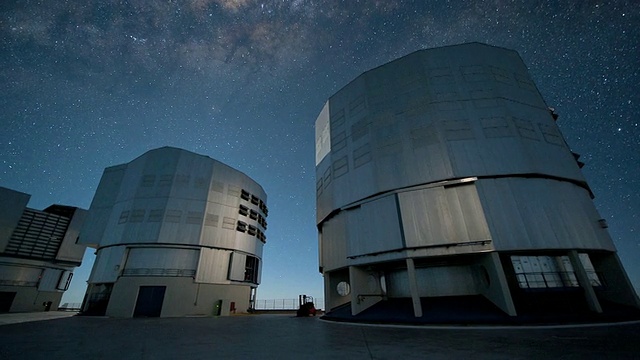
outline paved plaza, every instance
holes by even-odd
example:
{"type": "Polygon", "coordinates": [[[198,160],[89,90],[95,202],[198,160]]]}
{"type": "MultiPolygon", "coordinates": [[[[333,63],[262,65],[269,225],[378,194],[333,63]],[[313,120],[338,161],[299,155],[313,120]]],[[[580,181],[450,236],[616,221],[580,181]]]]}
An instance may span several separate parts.
{"type": "Polygon", "coordinates": [[[0,314],[0,359],[192,359],[454,359],[550,359],[555,358],[578,359],[640,359],[640,322],[612,325],[534,328],[516,327],[413,327],[358,325],[331,322],[313,318],[296,318],[289,315],[253,315],[210,318],[145,318],[123,319],[71,316],[67,313],[52,312],[32,314],[0,314]]]}

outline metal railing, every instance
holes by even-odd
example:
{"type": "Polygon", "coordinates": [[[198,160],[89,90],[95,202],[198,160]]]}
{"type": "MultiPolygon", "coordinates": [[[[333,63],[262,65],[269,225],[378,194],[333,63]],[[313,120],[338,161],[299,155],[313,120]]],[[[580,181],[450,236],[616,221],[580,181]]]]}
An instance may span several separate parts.
{"type": "MultiPolygon", "coordinates": [[[[526,273],[518,273],[516,275],[520,288],[527,289],[560,288],[579,287],[579,285],[575,272],[528,272],[526,273]]],[[[591,271],[587,271],[587,275],[592,286],[595,287],[603,287],[603,277],[601,273],[591,271]]]]}
{"type": "Polygon", "coordinates": [[[176,269],[154,268],[130,268],[122,270],[122,276],[154,276],[177,277],[194,277],[196,272],[195,270],[191,269],[176,269]]]}
{"type": "Polygon", "coordinates": [[[64,303],[60,305],[57,310],[60,311],[80,311],[81,309],[81,303],[64,303]]]}
{"type": "MultiPolygon", "coordinates": [[[[299,299],[264,299],[262,300],[256,300],[254,308],[257,310],[297,310],[299,306],[299,299]]],[[[324,308],[324,298],[314,298],[314,304],[316,308],[324,308]]]]}

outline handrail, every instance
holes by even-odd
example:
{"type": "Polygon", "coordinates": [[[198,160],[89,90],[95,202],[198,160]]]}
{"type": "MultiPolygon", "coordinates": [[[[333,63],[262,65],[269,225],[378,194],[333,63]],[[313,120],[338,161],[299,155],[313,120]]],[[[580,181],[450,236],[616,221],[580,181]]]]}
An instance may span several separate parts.
{"type": "Polygon", "coordinates": [[[383,299],[381,300],[386,300],[387,298],[386,294],[358,294],[357,297],[357,302],[358,304],[365,300],[366,297],[380,297],[383,299]]]}
{"type": "Polygon", "coordinates": [[[154,268],[127,268],[122,271],[122,276],[156,276],[179,277],[194,277],[196,272],[195,270],[191,269],[176,269],[154,268]]]}
{"type": "MultiPolygon", "coordinates": [[[[580,287],[577,277],[573,271],[567,271],[563,272],[535,272],[517,273],[515,274],[520,288],[530,289],[545,288],[580,287]]],[[[589,280],[592,287],[603,287],[605,286],[602,273],[594,271],[586,271],[589,280]]]]}

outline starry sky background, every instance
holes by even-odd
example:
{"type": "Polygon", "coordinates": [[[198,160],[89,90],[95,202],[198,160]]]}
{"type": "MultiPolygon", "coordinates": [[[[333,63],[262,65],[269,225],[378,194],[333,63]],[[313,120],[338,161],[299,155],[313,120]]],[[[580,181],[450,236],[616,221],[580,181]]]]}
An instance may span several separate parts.
{"type": "MultiPolygon", "coordinates": [[[[333,0],[245,0],[17,1],[3,0],[0,6],[0,186],[32,194],[29,206],[40,210],[54,202],[88,209],[104,167],[127,162],[155,147],[174,146],[212,157],[246,173],[266,188],[270,210],[259,299],[294,298],[303,293],[322,298],[322,279],[318,272],[315,218],[314,122],[327,98],[364,71],[419,49],[476,41],[518,50],[545,100],[560,116],[558,123],[569,145],[586,164],[583,170],[596,196],[595,202],[610,231],[635,287],[640,287],[640,84],[640,7],[636,1],[578,1],[556,2],[524,0],[451,1],[333,0]]],[[[90,249],[62,301],[81,302],[94,257],[90,249]]]]}

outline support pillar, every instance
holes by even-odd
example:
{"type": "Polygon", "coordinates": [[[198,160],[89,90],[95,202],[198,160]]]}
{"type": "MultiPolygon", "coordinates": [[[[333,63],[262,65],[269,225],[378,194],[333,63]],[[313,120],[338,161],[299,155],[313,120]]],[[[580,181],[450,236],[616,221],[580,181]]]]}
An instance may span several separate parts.
{"type": "Polygon", "coordinates": [[[482,294],[493,303],[510,316],[517,316],[516,310],[500,258],[498,252],[492,252],[483,256],[480,263],[485,269],[489,278],[489,283],[484,290],[483,288],[482,294]]]}
{"type": "Polygon", "coordinates": [[[413,305],[414,313],[414,317],[422,317],[423,314],[421,304],[416,278],[415,267],[413,259],[407,258],[406,260],[408,279],[410,291],[411,296],[413,305]]]}
{"type": "Polygon", "coordinates": [[[591,310],[598,313],[602,313],[602,309],[594,290],[591,284],[587,274],[581,262],[577,250],[572,250],[567,253],[575,273],[576,277],[581,288],[583,288],[586,300],[590,309],[591,310]]]}

